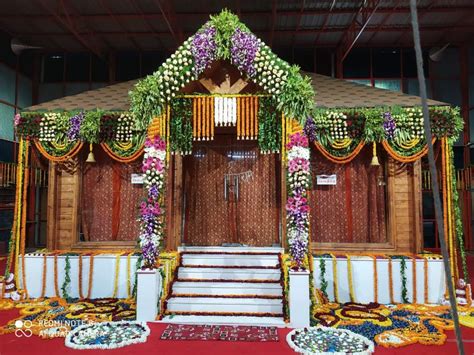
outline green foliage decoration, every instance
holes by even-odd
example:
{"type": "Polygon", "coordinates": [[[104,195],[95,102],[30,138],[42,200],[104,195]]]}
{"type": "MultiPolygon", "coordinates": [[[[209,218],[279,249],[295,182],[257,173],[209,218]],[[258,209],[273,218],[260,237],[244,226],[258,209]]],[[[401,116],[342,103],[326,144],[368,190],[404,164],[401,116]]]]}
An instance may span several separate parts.
{"type": "Polygon", "coordinates": [[[192,150],[193,131],[192,126],[192,99],[186,98],[176,98],[171,103],[170,133],[170,147],[172,152],[182,154],[191,154],[192,150]]]}
{"type": "Polygon", "coordinates": [[[280,148],[282,131],[281,122],[279,118],[279,112],[277,111],[274,98],[268,97],[261,97],[259,101],[258,112],[258,142],[260,151],[265,153],[272,152],[278,152],[280,148]]]}

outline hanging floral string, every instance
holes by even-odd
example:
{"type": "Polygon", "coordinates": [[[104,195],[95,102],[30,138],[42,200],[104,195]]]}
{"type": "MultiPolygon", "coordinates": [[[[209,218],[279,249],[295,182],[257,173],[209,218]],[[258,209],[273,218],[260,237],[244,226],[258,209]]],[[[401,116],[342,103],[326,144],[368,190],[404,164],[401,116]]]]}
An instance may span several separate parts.
{"type": "Polygon", "coordinates": [[[287,217],[287,232],[290,254],[294,263],[296,268],[299,269],[303,267],[303,261],[308,253],[309,233],[309,207],[307,197],[311,179],[310,175],[309,162],[310,155],[307,138],[301,133],[296,133],[290,136],[290,140],[287,146],[287,185],[288,197],[286,205],[287,217]]]}
{"type": "Polygon", "coordinates": [[[146,140],[145,146],[145,152],[142,169],[144,174],[144,187],[147,193],[146,200],[141,203],[140,209],[141,213],[140,220],[140,245],[143,256],[143,267],[153,269],[156,265],[156,259],[158,255],[163,238],[164,220],[164,209],[163,204],[164,194],[166,158],[166,147],[165,142],[158,136],[146,140]]]}

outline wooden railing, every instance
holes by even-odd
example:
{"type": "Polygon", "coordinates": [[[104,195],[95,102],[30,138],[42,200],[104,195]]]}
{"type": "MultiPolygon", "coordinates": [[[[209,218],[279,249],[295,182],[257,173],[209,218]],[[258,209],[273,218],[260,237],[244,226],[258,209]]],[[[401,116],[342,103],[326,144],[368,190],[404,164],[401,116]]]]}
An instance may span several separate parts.
{"type": "MultiPolygon", "coordinates": [[[[10,187],[16,185],[17,171],[17,163],[12,163],[0,162],[0,187],[10,187]]],[[[29,170],[29,184],[34,186],[45,187],[48,185],[48,175],[47,171],[39,168],[35,168],[29,170]]]]}

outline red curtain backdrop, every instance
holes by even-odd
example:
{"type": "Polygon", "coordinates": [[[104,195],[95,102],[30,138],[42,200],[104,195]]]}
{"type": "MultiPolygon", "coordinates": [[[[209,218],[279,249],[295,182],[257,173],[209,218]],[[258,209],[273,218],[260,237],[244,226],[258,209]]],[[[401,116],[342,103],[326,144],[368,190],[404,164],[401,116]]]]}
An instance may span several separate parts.
{"type": "Polygon", "coordinates": [[[268,246],[278,242],[279,221],[278,217],[279,205],[279,196],[277,192],[277,167],[275,155],[259,155],[255,142],[236,141],[233,136],[216,136],[214,141],[200,144],[195,143],[193,156],[186,157],[184,161],[185,175],[185,213],[184,242],[189,245],[197,245],[218,246],[224,243],[240,243],[255,246],[268,246]],[[249,172],[247,177],[240,176],[238,184],[234,175],[229,176],[227,182],[227,201],[225,197],[225,174],[237,174],[249,172]]]}
{"type": "Polygon", "coordinates": [[[310,196],[311,218],[311,238],[313,242],[344,243],[381,243],[387,241],[386,224],[386,195],[385,160],[379,153],[380,166],[371,166],[372,155],[370,147],[365,147],[355,159],[346,164],[334,164],[319,154],[316,150],[312,149],[312,166],[313,186],[310,196]],[[316,175],[330,175],[335,173],[337,177],[337,184],[326,186],[316,184],[316,175]]]}
{"type": "Polygon", "coordinates": [[[83,167],[81,220],[82,231],[85,241],[131,241],[137,239],[139,231],[138,216],[138,207],[143,195],[143,185],[131,185],[131,174],[140,172],[141,158],[131,164],[124,164],[113,161],[101,149],[94,149],[96,163],[85,163],[83,167]]]}

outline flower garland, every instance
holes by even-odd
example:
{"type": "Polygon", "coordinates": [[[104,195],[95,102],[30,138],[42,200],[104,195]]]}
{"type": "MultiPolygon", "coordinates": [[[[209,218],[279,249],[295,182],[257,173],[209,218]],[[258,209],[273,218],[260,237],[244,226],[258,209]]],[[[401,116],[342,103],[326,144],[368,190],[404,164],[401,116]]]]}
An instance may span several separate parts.
{"type": "Polygon", "coordinates": [[[237,97],[214,97],[214,124],[217,126],[235,126],[237,122],[237,97]]]}
{"type": "Polygon", "coordinates": [[[333,254],[331,254],[332,259],[333,279],[334,298],[334,302],[339,303],[338,281],[337,274],[337,257],[333,254]]]}
{"type": "Polygon", "coordinates": [[[353,286],[353,282],[352,267],[350,255],[347,255],[347,273],[348,277],[349,293],[351,302],[356,302],[355,299],[355,295],[353,286]]]}
{"type": "Polygon", "coordinates": [[[312,111],[314,104],[314,91],[309,78],[301,75],[298,67],[290,65],[276,56],[262,41],[254,36],[246,26],[239,21],[238,17],[224,9],[220,14],[211,17],[209,21],[193,36],[183,43],[172,56],[171,60],[167,60],[157,71],[137,83],[134,90],[130,91],[131,109],[136,115],[141,128],[146,127],[152,118],[164,112],[166,106],[179,90],[191,80],[195,80],[213,62],[220,59],[231,61],[239,70],[267,92],[273,95],[278,104],[278,110],[284,112],[286,116],[291,117],[303,123],[312,111]]]}
{"type": "Polygon", "coordinates": [[[116,298],[118,293],[119,278],[120,270],[120,262],[122,253],[118,253],[116,256],[115,263],[115,271],[114,282],[112,298],[116,298]]]}
{"type": "Polygon", "coordinates": [[[54,254],[54,283],[55,297],[60,297],[59,287],[58,282],[58,257],[57,259],[58,255],[56,254],[54,254]]]}
{"type": "Polygon", "coordinates": [[[156,267],[156,259],[159,253],[161,243],[163,239],[164,227],[164,209],[163,205],[165,180],[165,171],[166,165],[165,161],[166,155],[166,147],[165,142],[158,136],[146,140],[145,146],[145,152],[142,169],[144,174],[144,187],[148,193],[145,201],[141,203],[140,232],[139,243],[142,251],[144,267],[152,269],[156,267]]]}
{"type": "MultiPolygon", "coordinates": [[[[192,105],[193,107],[192,99],[188,98],[177,98],[171,102],[170,113],[170,148],[172,153],[175,154],[187,155],[192,153],[192,143],[193,137],[192,116],[193,112],[192,105]]],[[[202,126],[198,119],[198,136],[200,136],[202,126]]]]}
{"type": "Polygon", "coordinates": [[[405,257],[401,256],[400,259],[400,269],[402,285],[401,292],[402,303],[407,303],[409,302],[408,298],[407,283],[406,271],[407,267],[405,257]]]}
{"type": "Polygon", "coordinates": [[[282,134],[282,122],[278,119],[279,113],[276,109],[275,101],[269,97],[260,97],[258,105],[258,142],[260,151],[265,154],[268,153],[278,153],[280,150],[280,145],[282,134]]]}
{"type": "Polygon", "coordinates": [[[388,259],[388,265],[389,283],[389,290],[390,304],[395,304],[394,298],[393,281],[393,266],[392,259],[390,256],[388,259]]]}
{"type": "Polygon", "coordinates": [[[65,273],[65,277],[63,283],[61,287],[62,293],[62,298],[66,299],[67,300],[71,298],[69,295],[69,287],[71,282],[70,273],[71,268],[70,263],[69,255],[67,255],[65,261],[65,270],[64,268],[65,273]]]}
{"type": "Polygon", "coordinates": [[[45,253],[43,256],[43,266],[42,285],[42,289],[40,297],[41,299],[45,297],[46,291],[47,270],[47,256],[45,253]]]}
{"type": "Polygon", "coordinates": [[[326,279],[326,265],[325,261],[323,257],[321,257],[319,261],[320,273],[320,289],[323,294],[324,294],[326,298],[328,297],[327,290],[328,283],[326,279]]]}
{"type": "Polygon", "coordinates": [[[287,232],[290,254],[294,263],[296,268],[301,268],[308,251],[309,235],[309,209],[307,197],[311,179],[309,164],[309,151],[307,138],[301,133],[295,133],[290,136],[290,140],[287,146],[287,185],[288,197],[286,205],[287,217],[287,232]]]}
{"type": "Polygon", "coordinates": [[[374,292],[374,302],[377,303],[378,303],[378,274],[377,261],[377,257],[374,255],[371,256],[371,257],[373,261],[373,278],[374,282],[373,286],[374,292]]]}

